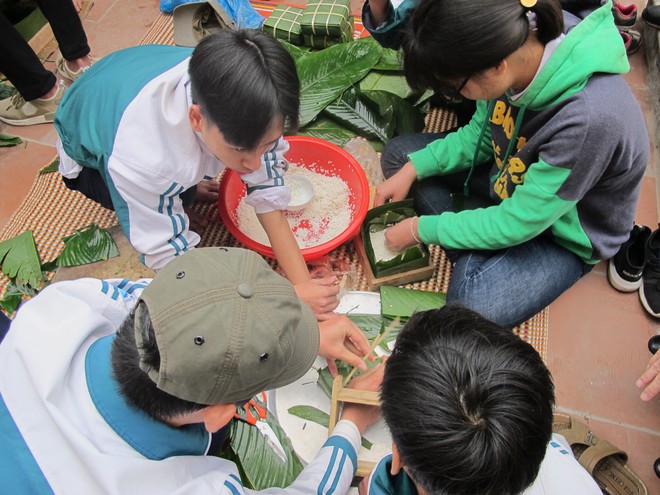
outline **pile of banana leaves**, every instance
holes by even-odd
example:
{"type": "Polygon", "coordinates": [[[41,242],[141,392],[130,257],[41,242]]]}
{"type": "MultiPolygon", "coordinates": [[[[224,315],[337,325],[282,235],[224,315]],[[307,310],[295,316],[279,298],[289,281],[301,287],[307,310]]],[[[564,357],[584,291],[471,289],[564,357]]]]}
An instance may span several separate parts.
{"type": "Polygon", "coordinates": [[[364,38],[337,45],[318,51],[311,51],[283,42],[296,61],[301,87],[300,134],[320,138],[342,146],[349,140],[358,135],[367,138],[377,150],[395,135],[421,132],[424,126],[424,117],[428,107],[426,101],[431,93],[420,94],[413,92],[406,82],[402,69],[401,53],[381,46],[372,38],[364,38]]]}

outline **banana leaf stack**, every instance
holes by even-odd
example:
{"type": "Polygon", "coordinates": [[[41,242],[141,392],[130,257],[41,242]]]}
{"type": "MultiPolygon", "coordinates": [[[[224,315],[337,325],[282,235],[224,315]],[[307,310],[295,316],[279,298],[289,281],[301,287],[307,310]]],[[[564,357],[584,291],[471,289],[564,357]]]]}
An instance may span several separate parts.
{"type": "Polygon", "coordinates": [[[424,117],[428,109],[428,99],[432,93],[414,93],[408,85],[404,76],[400,52],[384,48],[372,38],[368,37],[332,46],[322,50],[312,50],[281,41],[295,59],[301,86],[299,134],[320,138],[343,147],[351,138],[364,136],[377,151],[382,149],[383,144],[398,135],[421,132],[424,127],[424,117]]]}

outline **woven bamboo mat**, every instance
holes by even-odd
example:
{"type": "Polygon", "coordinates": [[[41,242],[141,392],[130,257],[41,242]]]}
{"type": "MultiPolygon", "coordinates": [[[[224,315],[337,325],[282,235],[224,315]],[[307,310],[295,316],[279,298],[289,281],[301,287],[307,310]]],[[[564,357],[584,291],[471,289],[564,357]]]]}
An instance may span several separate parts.
{"type": "MultiPolygon", "coordinates": [[[[62,238],[94,222],[105,228],[118,224],[115,214],[103,208],[76,192],[69,191],[63,184],[58,173],[39,174],[23,202],[0,233],[0,241],[13,237],[28,229],[32,230],[42,261],[50,261],[60,253],[64,246],[62,238]]],[[[547,350],[548,308],[514,329],[515,333],[535,347],[545,360],[547,350]]],[[[431,245],[430,250],[436,270],[429,280],[407,285],[406,287],[431,291],[446,292],[451,274],[451,265],[441,249],[431,245]]],[[[156,21],[142,40],[141,44],[172,44],[172,16],[161,13],[156,21]]],[[[220,220],[211,223],[202,236],[201,246],[243,246],[231,236],[220,220]]],[[[341,259],[351,264],[357,274],[356,290],[366,290],[366,279],[352,243],[347,243],[328,254],[335,259],[341,259]]],[[[426,130],[438,132],[455,126],[455,115],[443,109],[433,109],[426,119],[426,130]]],[[[267,17],[276,5],[261,3],[253,3],[258,12],[267,17]]],[[[194,207],[202,214],[213,214],[210,205],[198,204],[194,207]]],[[[356,37],[365,36],[361,21],[355,18],[356,37]]],[[[0,295],[8,281],[4,276],[0,281],[0,295]]],[[[275,266],[275,262],[271,260],[271,265],[275,266]]]]}

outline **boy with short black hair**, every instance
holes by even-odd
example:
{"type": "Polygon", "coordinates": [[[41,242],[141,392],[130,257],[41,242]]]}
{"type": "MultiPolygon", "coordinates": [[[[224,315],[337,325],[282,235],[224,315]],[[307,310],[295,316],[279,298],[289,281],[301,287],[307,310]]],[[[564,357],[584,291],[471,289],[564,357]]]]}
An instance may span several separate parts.
{"type": "Polygon", "coordinates": [[[369,481],[369,495],[398,494],[496,495],[507,494],[584,495],[601,493],[594,481],[575,459],[562,436],[552,434],[554,388],[550,374],[536,350],[511,332],[462,307],[449,305],[440,309],[414,314],[401,333],[386,366],[381,391],[382,413],[393,438],[393,453],[380,461],[369,481]]]}
{"type": "Polygon", "coordinates": [[[298,127],[299,83],[295,62],[277,40],[256,30],[226,30],[203,39],[195,49],[162,45],[145,45],[130,48],[108,55],[80,78],[64,97],[55,118],[55,125],[59,133],[60,171],[68,188],[78,191],[116,213],[127,237],[149,267],[158,270],[200,242],[199,234],[209,221],[187,208],[194,199],[217,201],[218,184],[207,179],[217,177],[226,167],[239,173],[248,190],[247,202],[254,207],[283,271],[317,315],[326,315],[336,307],[338,288],[335,277],[312,281],[284,213],[291,196],[284,177],[287,166],[284,156],[290,145],[282,138],[285,130],[294,130],[298,127]]]}

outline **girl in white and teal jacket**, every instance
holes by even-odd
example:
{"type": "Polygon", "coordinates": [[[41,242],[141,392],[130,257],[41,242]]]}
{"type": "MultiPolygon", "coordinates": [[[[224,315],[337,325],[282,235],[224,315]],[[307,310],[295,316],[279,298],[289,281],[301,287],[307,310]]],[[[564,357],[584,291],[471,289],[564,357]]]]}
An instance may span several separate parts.
{"type": "Polygon", "coordinates": [[[455,265],[448,291],[448,302],[458,302],[505,326],[516,326],[543,309],[600,261],[613,256],[629,235],[649,154],[647,132],[639,106],[621,75],[629,70],[625,49],[613,19],[609,2],[582,20],[562,12],[558,0],[422,1],[410,20],[411,34],[404,41],[404,70],[412,87],[450,90],[477,101],[477,110],[470,123],[452,134],[407,135],[391,142],[383,153],[383,170],[388,180],[377,189],[376,205],[412,195],[419,216],[388,229],[385,239],[394,249],[416,244],[417,240],[442,246],[455,265]]]}

